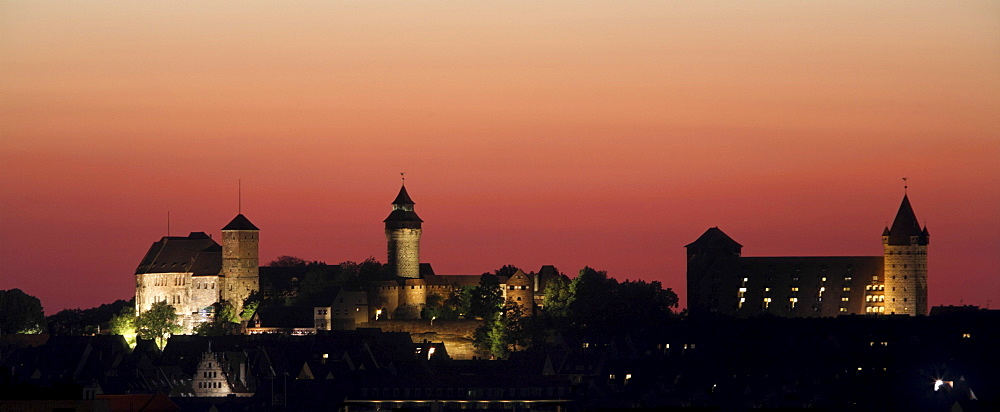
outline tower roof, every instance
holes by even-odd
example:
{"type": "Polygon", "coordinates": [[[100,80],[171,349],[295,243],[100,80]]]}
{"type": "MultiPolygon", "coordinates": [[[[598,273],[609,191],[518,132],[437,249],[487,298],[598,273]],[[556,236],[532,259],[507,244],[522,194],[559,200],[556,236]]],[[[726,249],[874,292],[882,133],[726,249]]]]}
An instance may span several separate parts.
{"type": "Polygon", "coordinates": [[[243,214],[238,214],[230,223],[225,226],[222,230],[259,230],[256,226],[249,221],[243,214]]]}
{"type": "Polygon", "coordinates": [[[906,194],[903,199],[896,216],[889,230],[889,236],[888,243],[891,245],[910,245],[912,236],[922,237],[923,233],[906,194]]]}
{"type": "Polygon", "coordinates": [[[422,221],[413,209],[414,203],[408,194],[404,184],[401,188],[396,198],[392,203],[393,209],[389,216],[383,221],[388,224],[387,229],[390,226],[400,228],[419,228],[422,221]]]}
{"type": "Polygon", "coordinates": [[[695,241],[685,246],[687,248],[693,248],[691,247],[707,249],[730,248],[742,248],[742,245],[731,238],[717,227],[712,227],[705,232],[695,241]]]}
{"type": "Polygon", "coordinates": [[[391,204],[402,205],[411,205],[415,204],[409,196],[404,185],[401,188],[397,196],[391,204]]]}

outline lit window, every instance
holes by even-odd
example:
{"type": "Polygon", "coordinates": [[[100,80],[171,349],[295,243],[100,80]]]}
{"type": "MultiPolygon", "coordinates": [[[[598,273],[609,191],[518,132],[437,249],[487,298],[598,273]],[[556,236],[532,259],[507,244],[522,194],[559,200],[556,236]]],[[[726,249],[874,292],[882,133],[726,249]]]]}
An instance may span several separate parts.
{"type": "Polygon", "coordinates": [[[794,292],[798,292],[799,290],[799,288],[797,287],[791,287],[791,291],[794,292]]]}
{"type": "Polygon", "coordinates": [[[967,339],[971,338],[971,334],[969,333],[963,333],[962,336],[963,339],[967,339]]]}
{"type": "Polygon", "coordinates": [[[852,277],[848,276],[844,278],[844,281],[851,281],[852,279],[852,277]]]}
{"type": "Polygon", "coordinates": [[[848,292],[852,289],[849,287],[845,287],[844,286],[843,291],[848,292]]]}
{"type": "Polygon", "coordinates": [[[842,299],[840,299],[844,302],[848,302],[849,301],[849,297],[842,297],[842,299]]]}
{"type": "Polygon", "coordinates": [[[843,307],[838,308],[841,309],[838,311],[843,312],[847,312],[847,308],[843,307]]]}
{"type": "Polygon", "coordinates": [[[821,280],[822,282],[826,282],[827,280],[827,278],[826,277],[822,277],[821,280]]]}
{"type": "Polygon", "coordinates": [[[746,289],[748,288],[742,287],[740,289],[739,287],[739,292],[744,293],[748,290],[746,289]]]}
{"type": "Polygon", "coordinates": [[[765,292],[770,292],[770,288],[769,287],[765,287],[765,292]]]}

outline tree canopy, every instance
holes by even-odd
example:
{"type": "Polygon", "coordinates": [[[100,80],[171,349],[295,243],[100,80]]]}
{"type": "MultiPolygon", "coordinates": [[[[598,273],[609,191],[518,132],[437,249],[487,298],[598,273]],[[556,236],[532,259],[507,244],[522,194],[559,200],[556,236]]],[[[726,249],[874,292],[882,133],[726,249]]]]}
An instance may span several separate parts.
{"type": "Polygon", "coordinates": [[[149,310],[141,313],[135,320],[135,324],[139,339],[152,339],[156,341],[158,346],[162,349],[170,335],[181,331],[181,327],[177,322],[177,316],[174,308],[164,301],[160,301],[153,304],[149,310]]]}
{"type": "Polygon", "coordinates": [[[88,309],[65,309],[46,318],[49,333],[56,335],[76,335],[97,333],[101,330],[111,327],[111,322],[113,318],[124,310],[135,311],[134,298],[129,300],[116,300],[115,302],[102,304],[100,306],[88,309]]]}
{"type": "Polygon", "coordinates": [[[486,273],[481,275],[479,284],[470,291],[469,302],[469,311],[468,316],[476,318],[491,319],[501,310],[503,303],[502,293],[497,275],[486,273]]]}
{"type": "Polygon", "coordinates": [[[119,335],[123,336],[129,345],[134,348],[137,342],[136,340],[137,336],[135,324],[136,318],[134,307],[128,306],[130,307],[123,307],[118,314],[112,316],[110,323],[110,333],[114,335],[119,335]]]}
{"type": "Polygon", "coordinates": [[[8,290],[0,290],[0,326],[0,334],[37,334],[46,331],[46,323],[43,308],[39,299],[25,293],[19,289],[12,289],[8,290]]]}
{"type": "Polygon", "coordinates": [[[620,282],[607,276],[606,272],[586,267],[571,281],[563,276],[549,280],[546,288],[545,304],[542,313],[550,327],[576,337],[620,336],[628,334],[653,334],[662,324],[670,319],[678,305],[678,296],[669,288],[663,289],[661,282],[629,281],[620,282]]]}

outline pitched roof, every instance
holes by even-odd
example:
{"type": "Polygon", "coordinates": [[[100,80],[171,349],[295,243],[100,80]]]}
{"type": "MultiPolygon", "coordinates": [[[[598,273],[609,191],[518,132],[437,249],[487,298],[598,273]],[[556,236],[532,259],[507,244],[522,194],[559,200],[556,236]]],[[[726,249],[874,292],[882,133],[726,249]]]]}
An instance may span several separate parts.
{"type": "Polygon", "coordinates": [[[695,241],[685,246],[687,248],[695,247],[702,248],[709,248],[713,249],[722,248],[730,248],[732,247],[739,248],[743,247],[717,227],[712,227],[705,232],[695,241]]]}
{"type": "Polygon", "coordinates": [[[256,226],[249,221],[243,214],[238,214],[230,223],[225,226],[222,230],[260,230],[256,226]]]}
{"type": "Polygon", "coordinates": [[[895,218],[889,230],[889,237],[888,241],[889,245],[909,245],[911,241],[911,236],[922,237],[922,231],[918,221],[908,199],[908,196],[904,195],[902,202],[895,218]]]}
{"type": "Polygon", "coordinates": [[[397,196],[391,204],[400,204],[398,205],[406,204],[411,205],[415,204],[409,196],[406,190],[405,186],[402,186],[397,196]]]}
{"type": "Polygon", "coordinates": [[[519,269],[507,279],[507,285],[525,285],[523,286],[533,285],[533,281],[523,270],[519,269]]]}
{"type": "Polygon", "coordinates": [[[203,232],[192,232],[188,237],[164,237],[153,243],[137,268],[135,274],[154,273],[192,273],[196,275],[217,275],[221,271],[222,261],[222,247],[203,232]]]}

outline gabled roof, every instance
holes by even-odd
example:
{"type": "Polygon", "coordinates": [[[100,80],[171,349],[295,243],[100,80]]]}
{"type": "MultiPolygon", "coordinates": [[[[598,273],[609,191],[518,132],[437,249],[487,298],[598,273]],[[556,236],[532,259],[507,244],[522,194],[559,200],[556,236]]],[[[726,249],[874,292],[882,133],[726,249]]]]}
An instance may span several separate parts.
{"type": "Polygon", "coordinates": [[[520,286],[522,285],[527,286],[534,285],[532,280],[523,270],[519,269],[507,280],[507,285],[516,285],[520,286]]]}
{"type": "Polygon", "coordinates": [[[923,232],[912,208],[907,195],[905,195],[895,218],[889,230],[889,234],[888,245],[910,245],[912,236],[923,237],[923,232]]]}
{"type": "Polygon", "coordinates": [[[243,214],[238,214],[230,223],[225,226],[222,230],[259,230],[256,226],[249,221],[243,214]]]}
{"type": "Polygon", "coordinates": [[[708,249],[733,248],[742,248],[742,245],[738,243],[722,231],[717,227],[712,227],[705,232],[695,241],[685,246],[687,248],[694,247],[708,249]]]}
{"type": "Polygon", "coordinates": [[[203,232],[192,232],[188,237],[164,237],[153,243],[137,268],[135,274],[154,273],[191,273],[195,275],[218,275],[221,270],[222,262],[222,247],[203,232]]]}
{"type": "Polygon", "coordinates": [[[402,186],[397,196],[391,204],[405,205],[403,204],[411,205],[415,204],[409,196],[406,190],[405,186],[402,186]]]}

